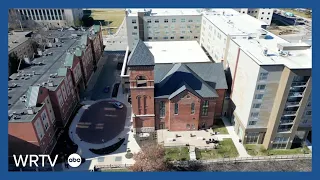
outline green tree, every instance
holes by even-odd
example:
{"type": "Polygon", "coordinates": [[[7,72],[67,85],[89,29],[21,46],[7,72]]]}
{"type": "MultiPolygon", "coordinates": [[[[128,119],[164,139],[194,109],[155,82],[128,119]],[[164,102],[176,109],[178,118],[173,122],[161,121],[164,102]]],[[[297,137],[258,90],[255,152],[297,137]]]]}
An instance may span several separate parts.
{"type": "Polygon", "coordinates": [[[19,65],[19,61],[20,61],[16,53],[10,53],[9,56],[9,75],[14,74],[12,73],[17,73],[17,70],[19,65]]]}
{"type": "Polygon", "coordinates": [[[82,21],[84,26],[87,27],[92,27],[90,26],[94,25],[94,19],[91,17],[87,16],[83,16],[82,21]]]}

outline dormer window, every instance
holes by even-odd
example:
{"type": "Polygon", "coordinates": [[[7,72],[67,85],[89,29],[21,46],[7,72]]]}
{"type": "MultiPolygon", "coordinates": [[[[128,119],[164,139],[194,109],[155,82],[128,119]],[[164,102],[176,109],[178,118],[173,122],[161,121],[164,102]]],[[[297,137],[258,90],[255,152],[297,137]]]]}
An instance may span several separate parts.
{"type": "Polygon", "coordinates": [[[147,85],[147,80],[145,76],[138,76],[137,79],[137,87],[146,87],[147,85]]]}

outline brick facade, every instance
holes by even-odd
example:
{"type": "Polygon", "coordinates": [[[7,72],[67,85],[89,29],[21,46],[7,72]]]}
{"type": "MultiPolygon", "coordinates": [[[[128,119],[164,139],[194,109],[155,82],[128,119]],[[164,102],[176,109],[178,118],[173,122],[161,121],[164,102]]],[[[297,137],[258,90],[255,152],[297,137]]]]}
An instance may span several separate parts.
{"type": "Polygon", "coordinates": [[[187,90],[185,90],[171,99],[165,98],[158,98],[154,99],[154,74],[153,67],[136,67],[134,68],[130,68],[130,89],[132,101],[133,120],[134,128],[137,129],[146,128],[163,129],[167,129],[171,131],[179,131],[196,130],[204,128],[209,128],[213,126],[215,117],[220,117],[222,113],[225,90],[221,89],[217,90],[218,98],[203,98],[198,96],[187,90]],[[137,87],[137,79],[140,75],[146,78],[146,87],[137,87]],[[165,113],[163,117],[160,117],[160,104],[162,101],[165,105],[165,113]],[[202,116],[202,108],[205,101],[208,101],[207,114],[202,116]],[[178,103],[178,113],[175,115],[175,104],[178,103]],[[191,112],[191,104],[194,103],[194,113],[191,112]],[[147,97],[145,102],[144,97],[147,97]],[[139,97],[141,98],[139,104],[139,97]]]}

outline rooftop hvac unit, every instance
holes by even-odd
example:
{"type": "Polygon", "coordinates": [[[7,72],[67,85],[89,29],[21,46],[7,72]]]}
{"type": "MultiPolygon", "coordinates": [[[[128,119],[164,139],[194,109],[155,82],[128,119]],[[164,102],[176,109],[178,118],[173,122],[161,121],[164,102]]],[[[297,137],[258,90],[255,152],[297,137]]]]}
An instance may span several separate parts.
{"type": "Polygon", "coordinates": [[[268,49],[266,48],[264,48],[263,53],[264,56],[268,56],[268,49]]]}
{"type": "Polygon", "coordinates": [[[24,59],[24,61],[28,64],[30,64],[31,63],[29,57],[25,56],[24,59]]]}
{"type": "Polygon", "coordinates": [[[54,87],[54,83],[53,82],[49,82],[48,85],[50,87],[54,87]]]}
{"type": "Polygon", "coordinates": [[[36,113],[35,112],[33,108],[28,108],[27,110],[27,114],[31,115],[36,113]]]}
{"type": "Polygon", "coordinates": [[[52,47],[52,43],[50,41],[47,45],[47,47],[52,47]]]}

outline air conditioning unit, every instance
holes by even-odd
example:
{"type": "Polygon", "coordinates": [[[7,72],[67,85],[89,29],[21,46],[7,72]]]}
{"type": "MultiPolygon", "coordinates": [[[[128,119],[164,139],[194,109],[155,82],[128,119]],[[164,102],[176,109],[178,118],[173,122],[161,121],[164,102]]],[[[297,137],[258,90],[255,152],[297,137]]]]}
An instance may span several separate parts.
{"type": "Polygon", "coordinates": [[[35,112],[33,108],[28,108],[27,110],[27,114],[31,115],[36,113],[35,112]]]}

